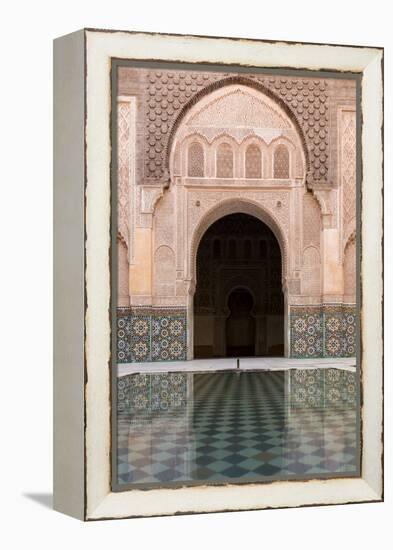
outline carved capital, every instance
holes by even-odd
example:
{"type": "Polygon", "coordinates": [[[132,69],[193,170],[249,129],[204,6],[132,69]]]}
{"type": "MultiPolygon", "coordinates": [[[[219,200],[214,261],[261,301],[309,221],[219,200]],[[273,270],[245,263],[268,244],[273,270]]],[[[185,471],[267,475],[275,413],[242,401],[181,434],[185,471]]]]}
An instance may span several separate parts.
{"type": "Polygon", "coordinates": [[[344,242],[344,249],[346,249],[348,245],[349,245],[356,242],[356,229],[353,229],[350,233],[346,240],[344,242]]]}
{"type": "Polygon", "coordinates": [[[328,228],[332,227],[333,219],[333,211],[334,203],[333,190],[331,187],[327,187],[324,183],[323,185],[314,184],[310,186],[310,187],[319,205],[321,210],[322,220],[322,224],[323,228],[328,228]]]}
{"type": "Polygon", "coordinates": [[[156,185],[152,186],[143,186],[141,192],[141,214],[153,214],[156,205],[158,201],[163,195],[164,189],[164,185],[156,185]]]}

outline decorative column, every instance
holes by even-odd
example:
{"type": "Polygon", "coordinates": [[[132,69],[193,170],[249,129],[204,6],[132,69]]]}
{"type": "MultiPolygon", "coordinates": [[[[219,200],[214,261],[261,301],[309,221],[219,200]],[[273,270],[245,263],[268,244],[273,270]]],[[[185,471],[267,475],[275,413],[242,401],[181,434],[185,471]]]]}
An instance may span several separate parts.
{"type": "Polygon", "coordinates": [[[134,241],[134,252],[129,272],[130,276],[129,284],[130,292],[130,301],[131,305],[148,306],[152,305],[153,283],[153,215],[155,206],[160,197],[163,195],[163,185],[155,185],[153,186],[141,186],[140,191],[140,217],[139,222],[134,229],[135,240],[134,241]]]}
{"type": "Polygon", "coordinates": [[[313,184],[312,189],[314,194],[320,204],[322,217],[321,242],[321,292],[323,303],[338,302],[342,300],[343,290],[343,269],[341,260],[340,243],[340,233],[338,225],[336,222],[336,189],[329,187],[325,184],[313,184]]]}

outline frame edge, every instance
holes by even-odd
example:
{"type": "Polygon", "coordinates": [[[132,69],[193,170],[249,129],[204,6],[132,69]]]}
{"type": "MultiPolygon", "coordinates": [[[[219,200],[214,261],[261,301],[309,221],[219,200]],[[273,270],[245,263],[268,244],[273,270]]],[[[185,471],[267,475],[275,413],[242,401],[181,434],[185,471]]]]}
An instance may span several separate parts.
{"type": "Polygon", "coordinates": [[[53,247],[54,262],[53,313],[54,326],[53,385],[53,506],[55,510],[80,519],[85,520],[85,454],[84,431],[85,420],[84,405],[84,375],[85,263],[84,229],[85,159],[85,32],[81,30],[54,40],[53,51],[53,78],[54,102],[53,106],[54,128],[53,168],[54,188],[53,210],[54,220],[53,247]]]}

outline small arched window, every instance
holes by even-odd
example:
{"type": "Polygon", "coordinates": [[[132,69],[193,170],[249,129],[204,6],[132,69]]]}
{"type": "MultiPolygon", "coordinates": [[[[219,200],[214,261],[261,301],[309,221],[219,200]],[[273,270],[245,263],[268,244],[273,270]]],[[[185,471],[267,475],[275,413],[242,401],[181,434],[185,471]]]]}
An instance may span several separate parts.
{"type": "Polygon", "coordinates": [[[227,143],[223,143],[219,145],[217,150],[216,167],[216,174],[218,178],[233,178],[233,154],[232,147],[227,143]]]}
{"type": "Polygon", "coordinates": [[[274,178],[279,179],[289,179],[289,153],[288,149],[285,145],[279,144],[275,150],[274,155],[274,178]]]}
{"type": "Polygon", "coordinates": [[[203,147],[200,143],[194,142],[189,145],[188,151],[188,177],[204,177],[204,152],[203,147]]]}
{"type": "Polygon", "coordinates": [[[246,151],[245,160],[245,178],[253,178],[257,179],[262,177],[262,163],[261,152],[258,146],[254,144],[252,144],[247,147],[246,151]]]}

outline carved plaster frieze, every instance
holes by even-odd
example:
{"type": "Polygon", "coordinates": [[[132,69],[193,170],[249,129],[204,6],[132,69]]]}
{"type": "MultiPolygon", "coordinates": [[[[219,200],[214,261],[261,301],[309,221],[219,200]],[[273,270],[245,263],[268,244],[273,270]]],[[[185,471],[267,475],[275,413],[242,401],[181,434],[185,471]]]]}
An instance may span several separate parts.
{"type": "Polygon", "coordinates": [[[256,97],[249,88],[235,85],[228,89],[227,93],[218,95],[195,114],[191,118],[190,123],[192,126],[201,127],[211,126],[213,121],[221,120],[226,122],[226,126],[240,128],[254,127],[261,128],[290,128],[290,123],[279,111],[274,103],[268,104],[271,102],[261,100],[262,96],[256,97]]]}
{"type": "Polygon", "coordinates": [[[224,192],[216,192],[208,193],[202,190],[199,190],[194,192],[189,192],[187,204],[188,208],[188,233],[190,235],[204,214],[213,207],[220,202],[232,196],[224,192]]]}
{"type": "Polygon", "coordinates": [[[259,128],[254,127],[250,128],[224,127],[198,127],[188,126],[184,133],[183,139],[196,135],[201,137],[209,144],[211,144],[221,136],[228,136],[234,140],[239,145],[251,137],[260,137],[268,146],[273,141],[281,137],[286,138],[295,143],[297,139],[295,132],[291,129],[259,128]]]}
{"type": "Polygon", "coordinates": [[[285,278],[283,285],[283,292],[291,296],[300,295],[301,293],[301,280],[298,278],[287,278],[286,280],[285,278]]]}
{"type": "Polygon", "coordinates": [[[299,131],[307,159],[307,181],[327,182],[328,175],[329,115],[329,92],[326,80],[322,78],[301,78],[277,75],[215,73],[211,72],[207,73],[190,71],[148,71],[148,88],[145,96],[146,116],[145,138],[146,142],[145,170],[144,177],[149,180],[162,179],[169,166],[168,162],[173,136],[185,112],[201,98],[205,95],[229,84],[241,84],[258,89],[277,102],[288,114],[299,131]]]}
{"type": "Polygon", "coordinates": [[[234,193],[233,191],[213,192],[206,192],[206,190],[189,191],[188,200],[188,232],[190,236],[198,224],[203,217],[211,208],[220,203],[231,199],[249,200],[267,210],[279,223],[287,239],[289,232],[289,199],[287,191],[270,191],[242,193],[234,193]]]}
{"type": "Polygon", "coordinates": [[[131,160],[130,155],[130,101],[119,101],[117,114],[118,118],[118,149],[117,153],[118,171],[117,202],[118,216],[118,229],[128,249],[129,247],[129,227],[128,223],[129,219],[130,197],[130,164],[131,160]]]}
{"type": "Polygon", "coordinates": [[[354,214],[356,206],[356,114],[355,110],[343,110],[341,113],[340,127],[341,139],[341,156],[340,160],[341,178],[341,183],[344,189],[343,209],[344,223],[349,224],[354,214]]]}
{"type": "Polygon", "coordinates": [[[188,267],[188,273],[192,276],[196,267],[196,254],[199,241],[205,231],[215,220],[235,212],[243,212],[253,215],[266,223],[272,229],[280,243],[282,254],[282,275],[287,274],[291,268],[289,264],[289,199],[288,192],[271,192],[249,193],[230,191],[218,193],[209,193],[202,190],[189,193],[187,211],[188,222],[187,227],[187,238],[188,248],[186,253],[190,260],[188,267]]]}

